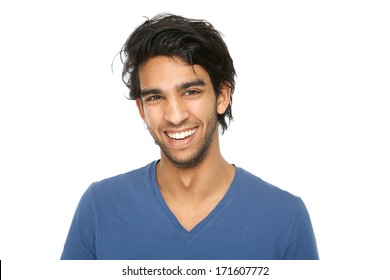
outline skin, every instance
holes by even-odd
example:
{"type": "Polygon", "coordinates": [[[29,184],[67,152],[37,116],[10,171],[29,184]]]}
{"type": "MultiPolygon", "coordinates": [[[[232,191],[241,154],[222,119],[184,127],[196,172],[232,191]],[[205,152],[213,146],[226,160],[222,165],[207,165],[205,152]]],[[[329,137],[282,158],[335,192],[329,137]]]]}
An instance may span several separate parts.
{"type": "Polygon", "coordinates": [[[211,212],[227,192],[234,176],[235,168],[224,159],[220,151],[217,115],[224,113],[229,104],[231,93],[230,88],[225,85],[220,85],[220,95],[216,97],[209,75],[200,65],[190,66],[177,57],[158,56],[150,59],[140,67],[139,72],[141,91],[141,98],[137,99],[136,103],[141,117],[148,127],[150,133],[161,150],[161,159],[158,164],[156,177],[162,194],[168,206],[181,224],[188,232],[192,229],[211,212]]]}

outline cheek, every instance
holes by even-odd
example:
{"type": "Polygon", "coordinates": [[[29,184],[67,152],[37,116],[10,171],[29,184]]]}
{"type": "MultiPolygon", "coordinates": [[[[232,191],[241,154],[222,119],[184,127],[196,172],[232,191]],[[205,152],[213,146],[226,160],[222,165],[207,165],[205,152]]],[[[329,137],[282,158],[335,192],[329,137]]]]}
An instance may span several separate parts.
{"type": "Polygon", "coordinates": [[[195,116],[201,119],[205,119],[204,118],[208,119],[212,116],[216,115],[216,105],[215,100],[206,100],[208,101],[199,102],[195,104],[191,107],[191,113],[195,116]]]}
{"type": "Polygon", "coordinates": [[[148,125],[149,127],[153,127],[158,125],[161,121],[162,115],[158,110],[148,109],[149,108],[144,108],[145,116],[145,121],[148,125]]]}

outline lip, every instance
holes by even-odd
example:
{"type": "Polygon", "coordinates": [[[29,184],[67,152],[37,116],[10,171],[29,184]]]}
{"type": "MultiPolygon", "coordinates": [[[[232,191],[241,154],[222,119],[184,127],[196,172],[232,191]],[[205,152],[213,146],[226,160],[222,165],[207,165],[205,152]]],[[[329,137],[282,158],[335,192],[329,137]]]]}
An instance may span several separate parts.
{"type": "Polygon", "coordinates": [[[171,146],[178,147],[183,147],[191,143],[197,133],[198,127],[193,127],[193,128],[178,130],[169,130],[164,132],[171,146]],[[188,132],[190,131],[192,131],[194,132],[190,135],[182,139],[175,139],[170,137],[169,134],[178,134],[188,132]]]}

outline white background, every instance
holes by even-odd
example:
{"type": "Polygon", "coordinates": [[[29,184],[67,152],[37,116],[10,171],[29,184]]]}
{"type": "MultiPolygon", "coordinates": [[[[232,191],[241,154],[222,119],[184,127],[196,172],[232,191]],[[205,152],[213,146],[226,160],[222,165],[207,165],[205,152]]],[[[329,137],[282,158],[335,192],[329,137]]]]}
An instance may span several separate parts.
{"type": "Polygon", "coordinates": [[[223,33],[235,63],[238,76],[233,102],[234,121],[221,139],[223,153],[228,161],[244,168],[267,181],[301,197],[309,210],[317,238],[321,262],[327,266],[335,266],[347,274],[379,273],[388,259],[389,245],[389,211],[387,190],[390,186],[390,109],[390,10],[385,1],[208,1],[25,1],[2,1],[0,5],[0,165],[0,227],[0,258],[3,262],[4,273],[21,280],[14,270],[18,267],[28,267],[30,275],[59,259],[75,208],[81,195],[92,182],[140,167],[159,157],[159,150],[144,127],[133,101],[126,100],[127,90],[121,80],[121,63],[116,55],[133,29],[144,21],[143,16],[151,17],[160,12],[171,12],[190,17],[207,19],[223,33]]]}

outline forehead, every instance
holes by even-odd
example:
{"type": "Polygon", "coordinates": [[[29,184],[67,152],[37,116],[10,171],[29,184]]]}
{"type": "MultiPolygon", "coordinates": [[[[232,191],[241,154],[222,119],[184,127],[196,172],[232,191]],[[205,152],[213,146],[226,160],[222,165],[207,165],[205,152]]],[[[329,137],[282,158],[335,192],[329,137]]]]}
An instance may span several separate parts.
{"type": "Polygon", "coordinates": [[[139,67],[139,75],[141,90],[147,88],[167,88],[175,86],[182,83],[197,79],[203,80],[206,84],[211,83],[210,78],[206,70],[199,65],[190,65],[178,57],[157,56],[150,59],[139,67]]]}

